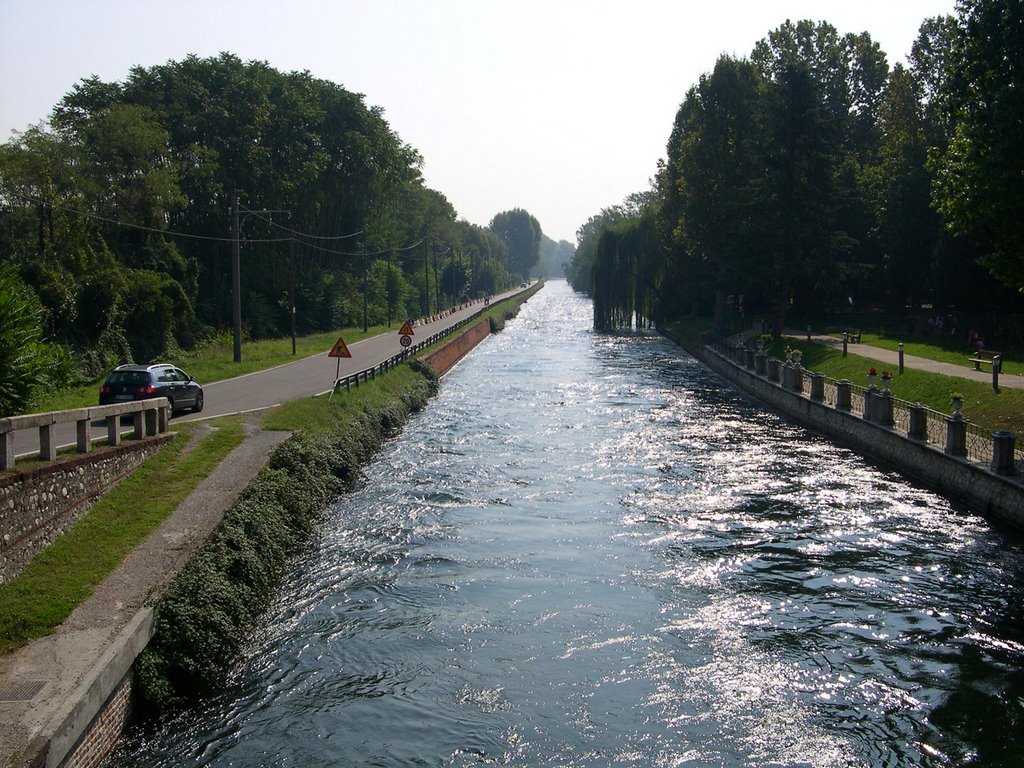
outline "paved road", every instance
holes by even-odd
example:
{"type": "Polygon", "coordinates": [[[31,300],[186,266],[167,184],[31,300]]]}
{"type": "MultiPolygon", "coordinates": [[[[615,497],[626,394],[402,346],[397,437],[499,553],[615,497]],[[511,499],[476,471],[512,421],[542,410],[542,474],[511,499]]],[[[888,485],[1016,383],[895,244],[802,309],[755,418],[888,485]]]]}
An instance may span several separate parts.
{"type": "MultiPolygon", "coordinates": [[[[177,415],[173,422],[195,421],[262,410],[293,400],[330,392],[339,369],[341,376],[350,375],[372,367],[402,351],[397,326],[393,331],[347,345],[353,357],[340,359],[328,357],[327,351],[273,368],[219,381],[203,384],[205,403],[202,413],[177,415]]],[[[442,318],[414,327],[414,342],[443,330],[483,310],[483,301],[477,301],[442,318]]],[[[37,431],[33,429],[15,432],[15,444],[18,457],[36,455],[39,446],[37,431]]],[[[57,426],[57,443],[59,447],[73,446],[75,442],[75,424],[63,424],[57,426]]],[[[97,421],[92,424],[93,439],[106,438],[105,422],[97,421]]],[[[492,303],[517,294],[524,289],[518,288],[493,297],[492,303]]]]}

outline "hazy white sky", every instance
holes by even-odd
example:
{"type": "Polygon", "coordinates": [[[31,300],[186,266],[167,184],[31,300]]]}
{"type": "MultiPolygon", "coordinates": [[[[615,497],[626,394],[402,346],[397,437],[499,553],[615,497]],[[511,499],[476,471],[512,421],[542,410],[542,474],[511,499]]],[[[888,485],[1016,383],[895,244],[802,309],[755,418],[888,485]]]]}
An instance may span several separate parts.
{"type": "Polygon", "coordinates": [[[392,128],[425,157],[425,181],[447,197],[464,219],[484,225],[499,211],[522,206],[537,218],[548,237],[575,241],[575,231],[591,216],[646,186],[664,152],[675,113],[687,89],[725,53],[746,56],[759,39],[788,19],[826,20],[842,33],[868,31],[893,63],[904,60],[924,18],[954,12],[954,0],[443,0],[23,0],[0,0],[0,142],[47,117],[55,103],[81,79],[94,74],[106,81],[123,81],[132,65],[149,66],[195,54],[207,57],[226,50],[245,60],[263,60],[281,71],[304,70],[366,96],[367,104],[381,106],[392,128]]]}

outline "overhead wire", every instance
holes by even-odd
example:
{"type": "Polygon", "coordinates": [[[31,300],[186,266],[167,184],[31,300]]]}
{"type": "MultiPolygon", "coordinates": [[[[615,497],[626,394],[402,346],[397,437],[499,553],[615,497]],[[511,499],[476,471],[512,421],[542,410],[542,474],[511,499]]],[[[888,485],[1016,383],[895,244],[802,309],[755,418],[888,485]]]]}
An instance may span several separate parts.
{"type": "MultiPolygon", "coordinates": [[[[293,241],[298,242],[307,248],[341,256],[373,256],[384,255],[392,251],[402,252],[416,247],[423,243],[423,238],[408,246],[394,249],[387,249],[371,253],[337,251],[306,242],[303,239],[322,240],[341,240],[364,234],[362,230],[350,234],[338,236],[318,236],[299,232],[276,224],[271,220],[255,212],[243,211],[289,233],[293,237],[252,239],[245,237],[244,242],[252,244],[280,243],[293,241]]],[[[236,238],[192,234],[168,229],[160,229],[109,218],[101,215],[80,210],[22,193],[14,193],[15,196],[32,203],[44,205],[75,215],[122,227],[164,235],[212,242],[233,243],[236,238]]]]}

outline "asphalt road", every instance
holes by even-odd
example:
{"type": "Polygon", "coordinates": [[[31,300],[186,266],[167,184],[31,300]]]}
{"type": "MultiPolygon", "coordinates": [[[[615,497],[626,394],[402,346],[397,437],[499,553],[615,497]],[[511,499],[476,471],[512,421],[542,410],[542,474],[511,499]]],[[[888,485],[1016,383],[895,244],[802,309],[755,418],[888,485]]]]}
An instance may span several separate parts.
{"type": "MultiPolygon", "coordinates": [[[[330,358],[327,351],[269,369],[232,378],[203,384],[205,402],[203,412],[196,414],[188,413],[175,416],[172,423],[201,420],[266,409],[296,399],[318,395],[331,391],[336,377],[349,375],[372,367],[402,351],[397,326],[394,331],[347,345],[352,358],[330,358]]],[[[414,327],[413,343],[443,330],[484,309],[483,302],[478,301],[443,318],[414,327]]],[[[15,447],[19,457],[38,453],[38,432],[33,429],[15,432],[15,447]]],[[[75,444],[75,427],[74,423],[57,425],[57,443],[60,448],[75,444]]],[[[103,420],[92,423],[93,438],[106,438],[106,429],[103,420]]],[[[516,294],[524,289],[519,288],[493,297],[492,303],[516,294]]]]}

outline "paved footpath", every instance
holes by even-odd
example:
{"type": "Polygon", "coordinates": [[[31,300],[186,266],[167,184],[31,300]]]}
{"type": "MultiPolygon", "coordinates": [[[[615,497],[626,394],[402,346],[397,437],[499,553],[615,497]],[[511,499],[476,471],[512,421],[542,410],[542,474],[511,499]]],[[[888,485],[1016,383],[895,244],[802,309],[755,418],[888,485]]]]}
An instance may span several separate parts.
{"type": "MultiPolygon", "coordinates": [[[[992,384],[992,374],[990,370],[975,371],[964,355],[965,365],[959,365],[936,361],[931,359],[904,354],[904,368],[942,374],[992,384]]],[[[848,353],[878,361],[894,371],[898,370],[899,356],[897,351],[890,350],[858,343],[848,345],[848,353]]],[[[999,373],[999,387],[1016,388],[1024,388],[1024,376],[1016,374],[999,373]]],[[[811,335],[810,341],[839,349],[842,349],[842,340],[836,337],[821,335],[811,335]]],[[[786,336],[795,340],[807,340],[807,334],[787,331],[786,336]]]]}
{"type": "Polygon", "coordinates": [[[149,637],[153,611],[145,602],[160,591],[214,529],[231,504],[265,464],[272,450],[286,438],[289,433],[261,431],[255,416],[245,421],[246,437],[158,529],[123,562],[86,601],[78,606],[56,632],[0,659],[0,765],[6,768],[56,765],[116,687],[149,637]]]}

